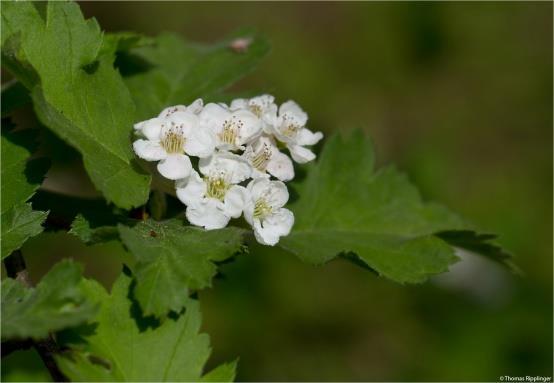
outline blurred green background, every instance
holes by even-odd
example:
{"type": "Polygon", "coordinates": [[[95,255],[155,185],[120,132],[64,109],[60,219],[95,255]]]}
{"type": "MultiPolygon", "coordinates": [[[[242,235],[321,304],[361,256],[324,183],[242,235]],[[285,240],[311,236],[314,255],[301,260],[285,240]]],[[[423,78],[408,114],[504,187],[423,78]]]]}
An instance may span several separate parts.
{"type": "MultiPolygon", "coordinates": [[[[517,278],[490,262],[467,254],[451,272],[422,285],[402,286],[377,277],[341,260],[315,269],[287,254],[254,247],[249,254],[222,268],[224,277],[216,281],[213,289],[200,293],[204,317],[203,330],[211,335],[213,350],[210,366],[240,356],[237,380],[272,381],[419,381],[495,381],[501,376],[552,375],[552,122],[552,3],[513,2],[495,3],[286,3],[82,2],[84,15],[94,16],[107,31],[132,30],[151,35],[170,30],[197,41],[214,42],[238,27],[253,26],[268,36],[274,48],[259,68],[235,89],[274,93],[280,102],[293,97],[310,115],[310,128],[328,133],[362,127],[373,137],[380,164],[394,162],[420,187],[424,198],[440,201],[486,230],[500,234],[499,242],[517,255],[516,261],[526,275],[517,278]]],[[[117,242],[88,247],[64,233],[49,233],[30,240],[23,249],[33,279],[37,280],[58,257],[70,256],[86,264],[85,273],[110,285],[129,257],[117,242]]],[[[23,363],[22,353],[11,355],[3,365],[2,380],[29,380],[44,377],[39,361],[23,363]]],[[[50,174],[53,179],[63,166],[59,165],[50,174]]]]}

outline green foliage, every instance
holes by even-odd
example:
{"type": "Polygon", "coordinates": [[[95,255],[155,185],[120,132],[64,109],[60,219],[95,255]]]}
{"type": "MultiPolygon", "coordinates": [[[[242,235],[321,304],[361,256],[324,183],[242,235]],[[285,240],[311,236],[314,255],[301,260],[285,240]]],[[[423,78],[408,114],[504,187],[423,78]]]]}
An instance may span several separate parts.
{"type": "Polygon", "coordinates": [[[12,207],[1,215],[1,258],[3,259],[10,255],[11,252],[20,248],[25,242],[29,238],[39,234],[43,231],[42,224],[49,213],[40,211],[34,211],[30,204],[23,203],[12,207]]]}
{"type": "Polygon", "coordinates": [[[137,284],[135,291],[135,295],[145,313],[160,316],[165,315],[169,310],[179,312],[184,306],[190,291],[204,288],[211,285],[211,280],[216,273],[216,266],[213,262],[220,262],[232,256],[241,250],[243,231],[237,228],[231,227],[219,230],[207,231],[196,227],[184,226],[182,222],[176,219],[159,222],[151,220],[139,223],[132,228],[124,225],[119,225],[119,231],[123,242],[136,259],[135,273],[137,284]]]}
{"type": "Polygon", "coordinates": [[[104,242],[112,240],[118,239],[119,235],[116,226],[103,226],[95,228],[92,228],[90,224],[83,215],[79,214],[72,223],[69,233],[75,235],[85,243],[88,244],[92,244],[104,242]]]}
{"type": "Polygon", "coordinates": [[[417,191],[404,176],[390,166],[375,172],[373,149],[369,140],[357,132],[346,138],[336,135],[328,139],[317,163],[312,165],[304,182],[295,184],[299,199],[290,205],[295,214],[296,220],[292,233],[281,241],[280,246],[310,263],[319,264],[326,262],[341,253],[354,252],[367,266],[380,274],[400,283],[424,281],[428,276],[447,270],[449,265],[456,261],[452,247],[434,234],[446,230],[466,229],[467,225],[456,216],[440,206],[423,202],[417,191]]]}
{"type": "Polygon", "coordinates": [[[32,3],[3,2],[2,13],[2,54],[10,58],[8,66],[16,77],[31,90],[35,110],[44,124],[77,149],[83,156],[85,167],[93,182],[108,200],[123,208],[128,208],[145,203],[148,197],[150,177],[137,170],[129,143],[129,137],[134,120],[134,104],[119,74],[113,67],[114,56],[107,50],[101,50],[103,39],[100,29],[95,20],[84,20],[77,4],[68,2],[49,2],[46,9],[46,20],[43,20],[39,12],[32,3]]]}
{"type": "Polygon", "coordinates": [[[52,331],[57,331],[71,326],[75,326],[83,323],[95,314],[97,307],[92,301],[87,301],[80,285],[81,279],[81,267],[69,260],[65,260],[54,266],[35,288],[27,288],[18,280],[6,278],[2,281],[1,321],[2,339],[23,338],[30,337],[36,339],[45,338],[52,331]]]}
{"type": "Polygon", "coordinates": [[[35,136],[36,132],[32,131],[11,132],[4,126],[2,130],[1,145],[1,170],[0,177],[2,178],[1,193],[1,211],[4,212],[17,205],[28,200],[35,192],[42,182],[45,174],[49,166],[49,161],[43,158],[38,158],[29,160],[31,156],[36,149],[35,136]]]}
{"type": "Polygon", "coordinates": [[[233,382],[236,374],[237,361],[233,361],[235,362],[221,364],[221,365],[215,368],[200,379],[201,382],[233,382]]]}
{"type": "Polygon", "coordinates": [[[48,213],[46,212],[33,211],[30,204],[25,203],[35,192],[40,185],[49,166],[49,161],[43,158],[29,159],[36,147],[34,140],[35,136],[33,131],[9,132],[6,124],[2,129],[1,146],[1,171],[0,176],[2,180],[1,193],[1,258],[3,259],[23,245],[27,239],[42,232],[42,224],[48,213]]]}
{"type": "MultiPolygon", "coordinates": [[[[20,247],[28,238],[41,232],[47,212],[33,210],[29,199],[41,209],[51,210],[64,228],[87,244],[120,239],[136,260],[132,275],[126,268],[109,293],[95,281],[82,279],[80,267],[68,260],[58,264],[32,289],[11,278],[2,280],[2,338],[43,338],[53,331],[67,351],[55,358],[67,377],[79,381],[233,381],[237,362],[223,364],[203,376],[203,369],[210,353],[208,336],[199,332],[201,320],[198,302],[190,297],[192,292],[211,286],[219,264],[242,252],[245,229],[234,227],[211,231],[185,225],[171,213],[171,199],[158,189],[150,193],[151,177],[145,173],[155,165],[135,161],[131,148],[132,124],[154,116],[169,105],[187,104],[200,97],[208,101],[223,101],[222,91],[252,70],[270,49],[266,40],[252,31],[241,31],[214,45],[194,44],[170,33],[151,38],[132,33],[103,34],[94,19],[85,20],[75,2],[51,2],[47,4],[4,2],[2,6],[2,63],[17,79],[2,90],[2,117],[31,101],[41,122],[80,153],[92,182],[103,194],[106,200],[86,200],[36,191],[41,184],[48,165],[43,159],[29,159],[35,151],[33,132],[12,133],[2,129],[1,259],[20,247]],[[127,209],[144,205],[154,219],[135,221],[127,209]],[[236,38],[249,42],[244,50],[230,49],[236,38]]],[[[289,204],[297,219],[291,234],[282,238],[279,246],[311,264],[321,264],[339,256],[399,283],[417,283],[446,270],[456,259],[454,247],[469,249],[511,266],[510,256],[492,242],[494,236],[476,233],[471,226],[440,205],[425,202],[404,175],[389,166],[375,172],[373,147],[358,131],[347,138],[336,135],[328,139],[318,161],[306,167],[305,179],[292,183],[296,192],[289,204]]],[[[168,185],[173,193],[173,182],[154,179],[153,188],[162,189],[168,185]]]]}
{"type": "MultiPolygon", "coordinates": [[[[201,319],[198,302],[192,301],[188,304],[185,313],[173,316],[160,323],[148,318],[144,318],[136,305],[130,298],[133,286],[131,277],[124,271],[115,283],[110,295],[96,282],[89,280],[84,285],[90,298],[101,302],[103,306],[92,324],[73,331],[67,336],[67,344],[74,349],[68,354],[57,358],[58,363],[63,372],[73,381],[197,381],[201,379],[203,367],[210,354],[209,337],[205,334],[199,334],[201,319]]],[[[228,365],[207,376],[215,376],[219,379],[233,379],[235,370],[228,365]]]]}
{"type": "Polygon", "coordinates": [[[151,66],[150,70],[135,74],[125,79],[137,107],[136,120],[143,120],[156,115],[164,108],[170,105],[189,103],[200,97],[207,99],[213,94],[222,90],[251,71],[257,64],[269,51],[269,44],[265,39],[250,31],[239,31],[220,43],[210,46],[201,45],[183,41],[180,37],[172,34],[163,34],[157,37],[154,44],[131,49],[130,54],[136,59],[140,59],[142,63],[151,66]],[[245,52],[236,52],[230,49],[229,43],[236,38],[253,39],[245,52]]]}
{"type": "Polygon", "coordinates": [[[509,268],[513,272],[517,274],[521,273],[521,271],[517,265],[512,261],[512,254],[509,253],[493,241],[497,236],[493,234],[480,234],[470,230],[448,230],[437,233],[438,237],[444,240],[453,246],[465,249],[472,252],[482,255],[502,264],[509,268]]]}

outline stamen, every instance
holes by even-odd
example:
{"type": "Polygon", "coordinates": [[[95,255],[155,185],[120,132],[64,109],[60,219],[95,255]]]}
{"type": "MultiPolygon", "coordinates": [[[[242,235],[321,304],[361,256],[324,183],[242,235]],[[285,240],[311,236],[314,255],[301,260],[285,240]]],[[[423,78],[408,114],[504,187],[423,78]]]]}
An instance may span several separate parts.
{"type": "Polygon", "coordinates": [[[241,137],[239,134],[240,130],[243,126],[243,122],[240,120],[235,120],[235,116],[230,120],[225,120],[223,125],[223,129],[218,135],[219,139],[226,144],[235,145],[237,139],[241,137]]]}
{"type": "Polygon", "coordinates": [[[284,123],[285,125],[283,129],[281,129],[282,134],[283,134],[288,137],[293,137],[298,133],[301,128],[301,127],[295,120],[295,119],[285,114],[283,117],[284,123]]]}
{"type": "Polygon", "coordinates": [[[161,142],[162,147],[166,150],[167,153],[175,154],[176,153],[181,153],[184,151],[184,147],[186,140],[185,136],[183,134],[181,126],[176,126],[172,121],[172,125],[165,134],[161,142]]]}
{"type": "Polygon", "coordinates": [[[219,199],[217,200],[223,201],[225,196],[231,185],[226,179],[223,175],[219,176],[211,176],[207,178],[207,187],[206,196],[212,198],[219,199]]]}
{"type": "Polygon", "coordinates": [[[251,104],[250,107],[250,111],[254,114],[259,118],[263,117],[262,116],[263,110],[261,105],[255,104],[251,104]]]}
{"type": "Polygon", "coordinates": [[[272,214],[273,210],[272,208],[267,202],[264,198],[259,198],[255,203],[253,215],[254,218],[258,219],[263,220],[267,217],[272,214]]]}
{"type": "Polygon", "coordinates": [[[253,167],[261,171],[265,171],[268,164],[271,158],[272,154],[271,150],[268,145],[264,143],[263,148],[257,153],[253,153],[253,156],[251,158],[251,163],[253,167]]]}

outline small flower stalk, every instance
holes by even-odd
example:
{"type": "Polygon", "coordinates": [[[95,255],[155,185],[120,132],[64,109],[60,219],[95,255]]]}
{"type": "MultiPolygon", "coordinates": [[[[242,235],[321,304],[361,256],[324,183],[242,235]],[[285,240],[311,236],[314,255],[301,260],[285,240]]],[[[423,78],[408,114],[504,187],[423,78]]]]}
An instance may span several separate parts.
{"type": "Polygon", "coordinates": [[[284,207],[290,196],[285,182],[291,181],[295,176],[293,162],[303,164],[315,159],[315,155],[308,147],[314,145],[324,137],[321,132],[312,132],[306,126],[309,116],[293,101],[287,101],[278,107],[272,95],[262,95],[249,99],[235,99],[228,105],[221,103],[204,104],[200,98],[188,106],[179,105],[166,108],[158,116],[134,125],[137,140],[132,144],[136,155],[144,160],[157,162],[157,170],[163,177],[175,181],[176,195],[186,207],[186,217],[191,224],[210,230],[224,228],[231,220],[243,216],[253,229],[256,240],[262,244],[272,246],[278,243],[280,238],[289,234],[294,223],[294,214],[284,207]],[[194,168],[190,157],[197,157],[198,170],[194,168]],[[290,156],[280,150],[285,147],[290,156]]]}

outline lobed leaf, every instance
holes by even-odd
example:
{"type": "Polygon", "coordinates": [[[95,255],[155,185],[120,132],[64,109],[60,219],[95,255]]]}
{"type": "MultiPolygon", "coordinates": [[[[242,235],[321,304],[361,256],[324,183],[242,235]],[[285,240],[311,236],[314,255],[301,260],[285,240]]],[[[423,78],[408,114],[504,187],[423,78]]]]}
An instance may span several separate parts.
{"type": "Polygon", "coordinates": [[[75,2],[49,2],[46,8],[45,21],[31,2],[3,2],[2,13],[2,51],[10,70],[31,92],[35,110],[41,122],[74,147],[82,154],[85,167],[93,182],[108,200],[123,208],[128,208],[144,204],[148,197],[150,177],[140,171],[134,160],[129,139],[134,119],[134,105],[129,93],[119,74],[113,67],[114,53],[109,49],[102,50],[103,36],[95,19],[85,20],[75,2]]]}
{"type": "Polygon", "coordinates": [[[30,203],[25,203],[35,192],[42,182],[49,165],[49,161],[43,158],[29,159],[36,147],[34,140],[35,136],[33,130],[14,132],[8,130],[8,126],[4,125],[2,130],[1,143],[1,153],[0,178],[2,179],[0,216],[1,220],[1,259],[7,257],[11,252],[20,248],[27,239],[42,232],[42,224],[48,213],[40,211],[33,211],[30,203]]]}
{"type": "Polygon", "coordinates": [[[65,260],[58,263],[49,271],[35,288],[27,288],[18,280],[6,278],[2,282],[2,294],[1,307],[2,319],[1,323],[2,339],[23,338],[29,338],[39,339],[47,337],[49,332],[56,331],[69,327],[78,325],[93,317],[97,308],[95,304],[87,300],[80,285],[82,279],[80,266],[69,260],[65,260]]]}
{"type": "Polygon", "coordinates": [[[1,258],[2,260],[8,256],[14,251],[20,248],[28,238],[38,235],[43,231],[43,224],[49,212],[37,211],[33,211],[31,204],[23,203],[13,207],[0,215],[1,224],[1,258]]]}
{"type": "MultiPolygon", "coordinates": [[[[417,190],[404,175],[389,166],[374,172],[374,154],[371,142],[358,131],[347,138],[336,135],[329,138],[316,164],[312,164],[304,182],[294,183],[299,199],[290,205],[297,218],[292,233],[281,240],[280,246],[309,263],[320,264],[329,261],[337,255],[352,252],[370,268],[382,275],[400,283],[424,281],[428,276],[445,271],[456,259],[453,248],[447,243],[448,237],[439,237],[437,232],[467,230],[470,226],[445,208],[436,204],[423,202],[417,190]]],[[[459,240],[450,244],[457,246],[463,245],[459,240]]]]}
{"type": "MultiPolygon", "coordinates": [[[[85,286],[91,299],[99,300],[102,304],[101,309],[95,319],[95,323],[72,331],[67,344],[73,349],[64,356],[57,357],[58,364],[64,374],[74,381],[201,381],[202,371],[210,353],[209,338],[207,334],[199,334],[201,319],[198,302],[190,301],[185,312],[167,319],[161,323],[144,318],[131,299],[132,279],[125,271],[113,285],[110,295],[97,282],[90,280],[86,281],[85,286]]],[[[231,367],[226,366],[216,370],[218,378],[227,379],[232,378],[231,367]]]]}
{"type": "Polygon", "coordinates": [[[123,225],[118,226],[121,239],[133,255],[137,262],[134,270],[137,283],[134,293],[146,315],[152,314],[159,316],[165,315],[170,311],[178,312],[184,307],[191,290],[197,290],[210,286],[217,269],[214,263],[222,261],[232,256],[241,250],[243,230],[235,227],[230,227],[219,230],[207,231],[200,228],[185,226],[180,220],[173,219],[162,222],[148,220],[131,227],[123,225]]]}
{"type": "Polygon", "coordinates": [[[87,244],[93,244],[105,242],[117,239],[120,237],[116,226],[103,226],[92,228],[89,221],[82,215],[78,214],[72,223],[69,233],[74,235],[87,244]]]}
{"type": "Polygon", "coordinates": [[[200,381],[203,382],[230,382],[234,381],[236,373],[237,361],[234,361],[230,363],[225,363],[215,368],[211,371],[202,377],[200,381]]]}
{"type": "Polygon", "coordinates": [[[258,63],[269,51],[269,44],[264,38],[251,31],[239,31],[223,41],[211,46],[190,43],[173,34],[162,34],[155,39],[154,44],[135,48],[129,51],[134,57],[149,64],[152,68],[143,72],[124,78],[137,106],[137,120],[143,120],[155,116],[165,107],[178,104],[187,104],[200,97],[205,99],[227,87],[254,69],[258,63]],[[250,39],[250,44],[244,52],[233,51],[230,47],[230,42],[237,38],[250,39]]]}

